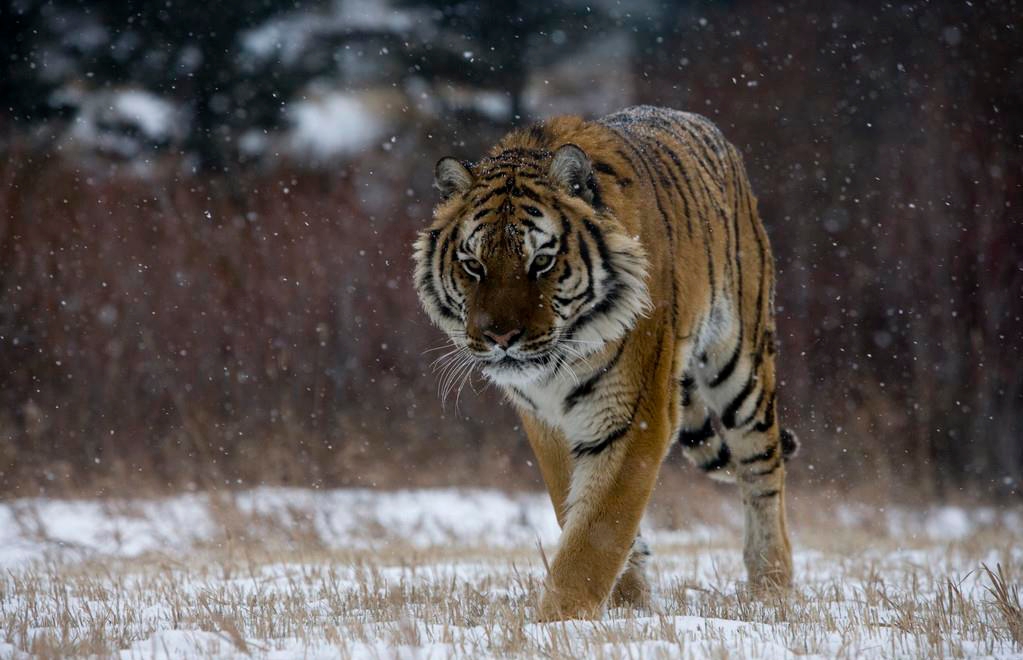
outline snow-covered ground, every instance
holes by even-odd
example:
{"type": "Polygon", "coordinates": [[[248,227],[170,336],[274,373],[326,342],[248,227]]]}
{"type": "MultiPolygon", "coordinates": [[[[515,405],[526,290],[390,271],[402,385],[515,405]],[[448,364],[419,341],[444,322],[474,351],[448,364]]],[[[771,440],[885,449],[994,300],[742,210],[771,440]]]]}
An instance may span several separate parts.
{"type": "Polygon", "coordinates": [[[480,490],[378,491],[319,491],[265,488],[225,495],[188,494],[157,500],[19,500],[0,504],[0,657],[50,656],[348,658],[617,657],[1023,657],[1023,620],[1018,593],[1023,575],[1023,516],[1019,510],[944,508],[892,511],[848,504],[793,517],[798,585],[790,595],[761,600],[744,591],[737,515],[675,529],[653,516],[644,529],[655,551],[656,608],[648,613],[612,609],[601,621],[535,624],[531,615],[544,578],[539,543],[551,554],[557,541],[557,526],[545,496],[480,490]]]}

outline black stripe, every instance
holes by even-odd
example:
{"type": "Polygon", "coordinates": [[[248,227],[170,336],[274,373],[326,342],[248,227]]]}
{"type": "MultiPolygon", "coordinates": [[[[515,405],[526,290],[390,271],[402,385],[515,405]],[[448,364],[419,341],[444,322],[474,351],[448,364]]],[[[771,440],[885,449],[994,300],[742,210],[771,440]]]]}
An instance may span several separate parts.
{"type": "Polygon", "coordinates": [[[681,391],[681,405],[684,407],[688,407],[691,403],[691,392],[696,380],[690,375],[684,373],[680,381],[681,391]]]}
{"type": "Polygon", "coordinates": [[[593,164],[594,170],[598,172],[612,177],[619,188],[626,188],[632,184],[632,180],[626,177],[621,177],[611,165],[601,161],[595,161],[593,164]]]}
{"type": "Polygon", "coordinates": [[[542,199],[540,195],[527,186],[522,186],[514,188],[513,192],[513,196],[518,197],[525,197],[535,202],[542,202],[542,199]]]}
{"type": "Polygon", "coordinates": [[[536,346],[546,344],[555,333],[549,332],[530,339],[520,344],[520,346],[523,350],[527,350],[536,346]]]}
{"type": "Polygon", "coordinates": [[[435,303],[441,315],[454,321],[460,320],[453,310],[448,307],[438,294],[435,282],[433,266],[433,262],[437,246],[437,240],[441,230],[431,230],[428,235],[428,246],[424,260],[425,266],[419,281],[419,286],[427,297],[435,303]]]}
{"type": "Polygon", "coordinates": [[[518,388],[512,385],[509,389],[526,403],[534,410],[538,409],[534,401],[518,388]]]}
{"type": "Polygon", "coordinates": [[[754,405],[749,415],[742,422],[737,425],[737,428],[744,428],[751,422],[754,420],[766,395],[766,388],[760,386],[758,396],[754,405]]]}
{"type": "Polygon", "coordinates": [[[780,491],[776,489],[765,491],[753,495],[753,499],[764,499],[772,497],[779,495],[780,491]]]}
{"type": "Polygon", "coordinates": [[[499,186],[491,189],[479,199],[472,203],[473,206],[482,206],[485,204],[494,196],[501,193],[507,192],[506,186],[499,186]]]}
{"type": "Polygon", "coordinates": [[[765,416],[763,421],[757,423],[753,428],[754,431],[761,433],[769,431],[775,425],[775,393],[772,392],[765,409],[765,416]]]}
{"type": "MultiPolygon", "coordinates": [[[[642,147],[648,147],[650,140],[644,140],[642,135],[638,135],[625,130],[618,131],[618,135],[627,146],[634,151],[640,163],[643,167],[652,185],[656,206],[661,216],[668,244],[668,253],[674,256],[676,251],[676,238],[674,233],[675,227],[665,210],[661,200],[661,190],[655,185],[654,169],[647,158],[646,149],[639,148],[628,139],[627,134],[635,137],[642,147]]],[[[672,334],[676,331],[678,320],[678,303],[677,288],[678,284],[676,279],[673,275],[670,280],[671,328],[672,334]]],[[[653,140],[655,148],[659,142],[653,140]]]]}
{"type": "Polygon", "coordinates": [[[542,231],[533,221],[528,218],[519,218],[518,221],[523,225],[532,230],[538,231],[542,231]]]}
{"type": "Polygon", "coordinates": [[[506,169],[502,168],[497,169],[489,172],[479,178],[480,181],[489,182],[499,178],[505,177],[510,174],[506,169]]]}
{"type": "Polygon", "coordinates": [[[693,234],[692,219],[689,211],[690,205],[689,200],[686,196],[686,188],[692,187],[690,181],[683,165],[676,152],[665,144],[665,151],[675,166],[674,170],[670,168],[666,168],[670,174],[679,197],[682,201],[683,209],[683,215],[685,220],[688,237],[692,240],[693,234]],[[676,175],[676,169],[678,174],[686,184],[684,188],[676,175]]]}
{"type": "Polygon", "coordinates": [[[594,283],[593,266],[589,248],[581,233],[577,232],[576,237],[579,251],[579,255],[585,270],[585,285],[581,294],[574,295],[573,299],[579,295],[586,295],[586,303],[592,300],[594,296],[594,283]]]}
{"type": "MultiPolygon", "coordinates": [[[[701,136],[696,130],[693,123],[688,120],[681,117],[672,117],[672,120],[660,119],[665,124],[672,125],[679,130],[685,133],[692,139],[688,140],[680,139],[679,141],[690,146],[698,147],[702,145],[706,149],[693,148],[691,151],[699,165],[713,178],[723,179],[723,171],[714,171],[718,168],[711,167],[711,161],[704,157],[707,156],[709,151],[713,151],[701,136]]],[[[671,130],[664,128],[662,123],[661,130],[671,130]]],[[[676,134],[677,139],[682,138],[682,136],[676,134]]]]}
{"type": "Polygon", "coordinates": [[[720,446],[716,457],[700,465],[700,468],[706,472],[717,471],[726,467],[729,463],[731,459],[731,453],[729,447],[726,443],[722,442],[720,446]]]}
{"type": "MultiPolygon", "coordinates": [[[[674,130],[673,122],[662,117],[649,120],[653,126],[668,134],[683,146],[687,147],[686,151],[691,156],[697,167],[705,172],[712,183],[717,179],[719,183],[717,187],[721,187],[723,193],[723,175],[715,171],[704,157],[704,152],[694,147],[693,141],[685,139],[674,130]]],[[[689,129],[690,124],[686,121],[679,119],[674,120],[685,133],[692,133],[689,129]]],[[[704,186],[707,196],[708,207],[713,201],[706,186],[704,186]]]]}
{"type": "Polygon", "coordinates": [[[778,470],[781,464],[781,461],[776,461],[768,468],[762,470],[749,472],[747,476],[751,476],[760,477],[767,476],[773,473],[778,470]]]}
{"type": "Polygon", "coordinates": [[[764,318],[764,290],[767,283],[768,266],[766,242],[765,238],[762,234],[762,226],[758,228],[757,217],[752,203],[748,180],[745,175],[741,157],[736,149],[730,145],[726,152],[731,162],[736,188],[735,192],[737,205],[739,195],[742,194],[746,202],[747,218],[757,244],[760,267],[760,280],[758,288],[756,303],[756,313],[752,337],[756,345],[755,352],[763,351],[761,332],[761,328],[764,318]]]}
{"type": "MultiPolygon", "coordinates": [[[[570,337],[580,328],[594,318],[609,311],[617,304],[620,293],[619,289],[621,285],[616,272],[612,268],[608,249],[599,228],[589,219],[585,219],[582,223],[596,244],[598,252],[608,274],[605,284],[607,291],[603,299],[585,314],[577,319],[565,334],[570,337]]],[[[588,287],[593,287],[593,277],[591,271],[589,279],[588,287]]],[[[580,245],[584,244],[580,237],[580,245]]]]}
{"type": "Polygon", "coordinates": [[[690,448],[694,448],[703,444],[715,435],[711,419],[708,417],[701,428],[694,430],[680,429],[678,436],[678,441],[683,447],[690,448]]]}
{"type": "Polygon", "coordinates": [[[450,270],[444,266],[449,260],[447,256],[449,252],[454,250],[452,236],[455,232],[452,228],[444,237],[440,244],[439,253],[437,258],[440,274],[440,294],[445,303],[452,307],[454,306],[454,294],[449,289],[457,289],[452,281],[449,286],[448,278],[443,277],[450,270]]]}
{"type": "Polygon", "coordinates": [[[571,453],[577,458],[584,456],[593,456],[598,455],[610,447],[616,441],[625,435],[631,427],[631,420],[628,424],[612,432],[600,441],[593,443],[586,443],[574,446],[571,453]]]}
{"type": "MultiPolygon", "coordinates": [[[[732,258],[733,267],[737,275],[737,281],[736,298],[738,302],[738,318],[743,319],[743,314],[744,302],[746,295],[743,286],[743,264],[739,257],[739,239],[738,196],[736,197],[733,208],[732,227],[732,232],[734,236],[734,242],[732,258]]],[[[757,338],[755,334],[752,338],[755,342],[757,338]]]]}
{"type": "MultiPolygon", "coordinates": [[[[707,260],[708,280],[710,287],[710,297],[709,308],[714,309],[716,301],[717,290],[712,245],[712,238],[713,232],[705,209],[700,209],[699,214],[703,231],[705,251],[705,255],[707,260]]],[[[710,201],[708,197],[707,201],[708,205],[710,201]]]]}
{"type": "Polygon", "coordinates": [[[623,340],[614,354],[606,364],[586,380],[577,386],[566,396],[563,406],[566,413],[570,410],[583,398],[590,395],[593,391],[595,387],[605,374],[611,371],[616,365],[624,350],[625,343],[623,340]]]}
{"type": "Polygon", "coordinates": [[[558,242],[558,237],[553,236],[542,244],[536,248],[537,251],[549,248],[553,246],[558,242]]]}
{"type": "Polygon", "coordinates": [[[773,459],[778,445],[772,445],[764,451],[740,460],[739,462],[744,465],[747,465],[762,461],[773,459]]]}
{"type": "Polygon", "coordinates": [[[552,300],[562,307],[566,307],[588,295],[588,291],[584,291],[577,295],[571,297],[553,296],[552,300]]]}
{"type": "Polygon", "coordinates": [[[751,370],[746,382],[742,389],[727,407],[721,419],[723,425],[727,428],[735,428],[735,416],[740,408],[751,393],[755,384],[754,372],[751,370]]]}
{"type": "Polygon", "coordinates": [[[447,234],[439,246],[441,254],[437,255],[437,245],[436,240],[431,247],[430,255],[430,290],[434,295],[446,316],[454,320],[460,320],[460,316],[456,312],[458,306],[448,290],[444,276],[447,270],[444,266],[445,256],[453,231],[453,226],[449,226],[447,234]],[[434,260],[438,264],[439,278],[434,275],[434,260]]]}
{"type": "Polygon", "coordinates": [[[570,224],[564,212],[555,204],[555,209],[559,214],[560,226],[561,224],[560,245],[558,254],[563,255],[567,253],[568,247],[568,240],[571,234],[570,224]]]}
{"type": "Polygon", "coordinates": [[[480,222],[476,227],[474,227],[470,233],[465,237],[464,242],[470,241],[475,235],[478,232],[484,228],[492,226],[493,223],[480,222]]]}
{"type": "MultiPolygon", "coordinates": [[[[730,284],[734,289],[739,305],[739,319],[743,318],[741,313],[742,303],[745,293],[742,288],[741,265],[738,260],[740,241],[738,218],[739,210],[739,198],[737,183],[733,190],[731,209],[732,210],[731,223],[728,223],[723,205],[721,210],[722,218],[726,227],[729,240],[727,245],[729,254],[734,256],[727,261],[728,265],[730,284]],[[737,270],[739,274],[738,285],[736,281],[736,274],[737,270]]],[[[726,185],[722,179],[722,205],[727,204],[726,185]]],[[[756,333],[752,338],[756,340],[756,333]]]]}
{"type": "Polygon", "coordinates": [[[710,387],[718,387],[728,379],[734,371],[738,363],[741,353],[743,335],[742,328],[740,325],[737,342],[729,361],[725,365],[709,383],[710,387]]]}
{"type": "MultiPolygon", "coordinates": [[[[663,117],[657,117],[650,120],[655,127],[668,134],[675,140],[686,146],[692,146],[691,142],[683,139],[683,137],[673,130],[673,124],[663,117]]],[[[673,149],[668,148],[667,150],[672,160],[681,170],[681,165],[675,152],[673,149]]],[[[698,165],[702,164],[698,150],[690,149],[691,156],[696,156],[696,160],[698,165]]],[[[693,229],[690,222],[686,221],[686,229],[692,238],[693,233],[693,229]]],[[[707,191],[706,200],[708,207],[712,206],[712,200],[709,191],[707,191]]],[[[709,168],[705,167],[708,173],[713,177],[714,173],[709,168]]],[[[688,178],[686,175],[686,181],[688,184],[688,178]]],[[[711,280],[713,285],[713,276],[711,280]]]]}
{"type": "Polygon", "coordinates": [[[577,296],[573,296],[570,298],[566,298],[562,296],[555,296],[550,299],[563,307],[567,307],[573,303],[587,296],[590,293],[585,291],[577,296]]]}

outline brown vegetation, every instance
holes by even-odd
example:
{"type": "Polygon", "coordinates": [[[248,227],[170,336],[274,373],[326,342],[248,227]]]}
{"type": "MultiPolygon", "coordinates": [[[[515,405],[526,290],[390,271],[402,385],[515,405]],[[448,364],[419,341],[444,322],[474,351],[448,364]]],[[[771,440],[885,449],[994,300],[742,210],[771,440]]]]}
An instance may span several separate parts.
{"type": "MultiPolygon", "coordinates": [[[[1019,532],[996,524],[978,525],[969,536],[953,541],[889,530],[876,508],[857,522],[839,521],[835,507],[808,502],[794,508],[800,525],[797,580],[792,591],[763,598],[743,587],[739,529],[711,513],[705,520],[717,530],[712,539],[653,533],[655,603],[652,610],[613,609],[600,620],[537,625],[535,616],[543,582],[542,552],[533,547],[488,547],[485,539],[423,548],[369,526],[354,533],[351,540],[374,541],[340,549],[319,536],[304,511],[272,518],[242,511],[225,497],[212,509],[217,536],[189,552],[153,552],[131,559],[43,563],[6,569],[0,577],[0,634],[6,643],[35,657],[109,657],[129,648],[131,657],[265,657],[274,652],[283,657],[378,657],[395,651],[447,657],[579,658],[786,657],[792,654],[840,658],[885,657],[1006,657],[1023,650],[1019,634],[1019,532]],[[991,571],[981,563],[993,560],[1001,563],[991,571]]],[[[662,516],[685,519],[709,515],[706,507],[676,502],[662,516]]]]}
{"type": "MultiPolygon", "coordinates": [[[[9,134],[0,143],[0,488],[9,495],[68,488],[211,486],[242,483],[401,485],[458,483],[520,484],[535,478],[521,430],[492,391],[440,405],[427,349],[443,342],[418,309],[409,279],[409,244],[430,211],[429,168],[444,151],[470,158],[498,136],[503,127],[409,126],[394,150],[377,150],[337,170],[312,171],[289,164],[212,179],[176,173],[174,158],[163,174],[140,176],[115,168],[88,166],[9,134]]],[[[1017,495],[1023,467],[1023,380],[1018,357],[1023,351],[1023,244],[1021,44],[1001,29],[1016,20],[1007,4],[919,11],[905,6],[869,12],[850,3],[825,10],[728,12],[714,7],[658,28],[670,38],[642,40],[634,54],[633,99],[699,111],[716,120],[744,154],[777,255],[782,414],[804,439],[804,456],[794,464],[794,481],[809,484],[905,484],[914,493],[945,494],[966,488],[992,495],[1017,495]]]]}

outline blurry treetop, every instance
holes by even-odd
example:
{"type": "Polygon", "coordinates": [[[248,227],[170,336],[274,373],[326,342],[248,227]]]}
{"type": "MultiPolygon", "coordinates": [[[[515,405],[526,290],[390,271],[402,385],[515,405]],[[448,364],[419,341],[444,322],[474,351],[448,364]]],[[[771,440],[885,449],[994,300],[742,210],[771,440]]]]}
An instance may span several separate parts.
{"type": "MultiPolygon", "coordinates": [[[[158,147],[174,146],[194,155],[199,169],[219,169],[236,161],[242,150],[284,124],[291,104],[306,99],[311,89],[355,90],[367,87],[391,87],[410,95],[417,90],[428,90],[438,115],[469,111],[485,121],[508,125],[530,119],[523,100],[530,69],[574,56],[581,49],[635,23],[635,14],[621,11],[614,2],[533,3],[522,0],[498,3],[397,0],[392,6],[385,2],[260,0],[249,2],[173,1],[161,5],[133,0],[11,0],[0,13],[0,59],[7,63],[8,74],[0,78],[0,127],[72,119],[99,125],[90,132],[109,136],[108,143],[121,144],[124,132],[140,134],[158,147]],[[117,114],[118,101],[108,95],[126,90],[142,91],[150,109],[117,114]],[[174,130],[157,131],[157,107],[177,121],[174,130]],[[489,104],[477,101],[474,90],[490,92],[489,104]],[[452,96],[461,100],[451,108],[452,96]]],[[[643,3],[630,8],[648,18],[658,10],[643,3]]]]}

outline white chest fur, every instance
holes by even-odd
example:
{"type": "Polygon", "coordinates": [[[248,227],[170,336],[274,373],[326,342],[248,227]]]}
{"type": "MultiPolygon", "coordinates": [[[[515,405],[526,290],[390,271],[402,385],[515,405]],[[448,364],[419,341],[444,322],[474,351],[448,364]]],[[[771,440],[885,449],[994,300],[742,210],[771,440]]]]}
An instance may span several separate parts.
{"type": "Polygon", "coordinates": [[[630,387],[617,369],[614,360],[605,355],[580,361],[559,371],[547,380],[514,387],[506,387],[505,390],[512,401],[546,423],[562,431],[571,447],[575,448],[596,443],[628,426],[635,413],[636,392],[630,387]]]}

